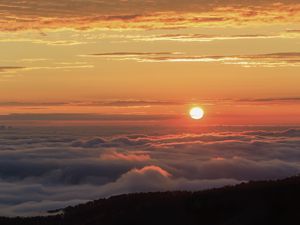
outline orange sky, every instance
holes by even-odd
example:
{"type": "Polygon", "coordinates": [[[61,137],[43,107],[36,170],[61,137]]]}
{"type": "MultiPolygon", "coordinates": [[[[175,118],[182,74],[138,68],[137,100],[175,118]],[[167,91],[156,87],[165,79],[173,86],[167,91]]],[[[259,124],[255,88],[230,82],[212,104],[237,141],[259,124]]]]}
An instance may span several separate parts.
{"type": "MultiPolygon", "coordinates": [[[[17,123],[15,119],[9,119],[10,114],[65,114],[88,114],[111,115],[111,119],[105,123],[117,123],[121,120],[113,121],[114,115],[124,115],[123,119],[129,123],[142,123],[141,119],[127,118],[126,115],[136,116],[145,115],[154,117],[151,121],[148,117],[145,122],[154,121],[161,123],[161,115],[168,117],[162,120],[167,124],[187,124],[191,122],[187,116],[187,112],[192,105],[201,105],[207,113],[201,124],[209,125],[216,124],[266,124],[271,125],[300,124],[300,4],[297,0],[271,1],[261,1],[257,0],[246,3],[240,0],[228,1],[212,1],[194,0],[189,1],[165,0],[139,1],[132,0],[124,1],[112,0],[108,1],[42,0],[37,2],[32,0],[14,1],[3,0],[0,4],[0,113],[0,124],[17,123]]],[[[85,118],[82,123],[89,123],[85,118]]]]}

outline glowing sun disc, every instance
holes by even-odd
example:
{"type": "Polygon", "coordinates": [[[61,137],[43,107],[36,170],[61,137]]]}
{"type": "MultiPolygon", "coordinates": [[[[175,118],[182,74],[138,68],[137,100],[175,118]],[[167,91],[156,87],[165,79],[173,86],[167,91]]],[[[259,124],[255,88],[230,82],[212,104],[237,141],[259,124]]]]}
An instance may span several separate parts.
{"type": "Polygon", "coordinates": [[[202,108],[198,107],[193,107],[190,111],[189,113],[191,118],[197,120],[199,120],[203,118],[204,114],[204,110],[202,108]]]}

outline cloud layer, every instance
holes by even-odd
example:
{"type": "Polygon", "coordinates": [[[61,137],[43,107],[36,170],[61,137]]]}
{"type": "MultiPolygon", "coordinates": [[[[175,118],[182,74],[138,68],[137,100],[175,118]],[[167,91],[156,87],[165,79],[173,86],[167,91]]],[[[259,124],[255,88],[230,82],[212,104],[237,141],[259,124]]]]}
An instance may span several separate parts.
{"type": "Polygon", "coordinates": [[[111,129],[98,127],[90,128],[67,128],[63,129],[53,128],[11,128],[3,126],[0,132],[0,205],[1,215],[37,215],[47,210],[54,209],[87,201],[93,199],[124,193],[147,191],[182,190],[196,190],[233,184],[249,180],[282,178],[300,173],[300,132],[299,128],[241,127],[211,127],[192,132],[185,130],[177,131],[173,129],[156,127],[156,129],[136,129],[132,127],[120,128],[117,133],[111,129]]]}
{"type": "Polygon", "coordinates": [[[237,25],[253,23],[268,23],[272,22],[287,23],[292,23],[299,22],[299,17],[300,7],[299,2],[295,0],[269,1],[262,1],[258,0],[249,2],[239,0],[229,1],[213,1],[195,0],[186,2],[170,0],[138,1],[123,1],[113,0],[101,1],[87,0],[89,1],[65,0],[61,1],[55,0],[46,1],[44,0],[37,2],[33,0],[19,1],[11,1],[5,0],[0,2],[0,12],[2,15],[0,22],[2,31],[13,31],[31,29],[54,28],[60,28],[69,27],[78,29],[99,28],[141,28],[145,29],[162,28],[193,27],[208,25],[237,25]]]}

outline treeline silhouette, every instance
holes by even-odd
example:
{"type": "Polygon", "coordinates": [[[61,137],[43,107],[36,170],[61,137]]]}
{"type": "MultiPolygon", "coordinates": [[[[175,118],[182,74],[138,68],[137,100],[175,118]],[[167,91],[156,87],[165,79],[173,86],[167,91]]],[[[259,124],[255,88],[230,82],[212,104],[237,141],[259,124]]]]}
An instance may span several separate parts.
{"type": "Polygon", "coordinates": [[[170,192],[129,194],[112,197],[108,199],[102,199],[63,209],[64,213],[59,215],[43,217],[23,218],[0,218],[0,225],[296,225],[300,224],[300,175],[282,180],[272,181],[264,181],[244,183],[234,186],[195,192],[170,192]]]}

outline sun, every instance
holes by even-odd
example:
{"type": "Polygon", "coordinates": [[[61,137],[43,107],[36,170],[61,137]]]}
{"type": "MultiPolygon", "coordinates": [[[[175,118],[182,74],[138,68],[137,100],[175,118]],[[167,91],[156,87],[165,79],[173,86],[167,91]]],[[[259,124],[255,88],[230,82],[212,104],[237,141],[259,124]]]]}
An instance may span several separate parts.
{"type": "Polygon", "coordinates": [[[200,107],[194,107],[190,109],[189,113],[191,118],[197,120],[199,120],[203,118],[204,114],[204,110],[200,107]]]}

